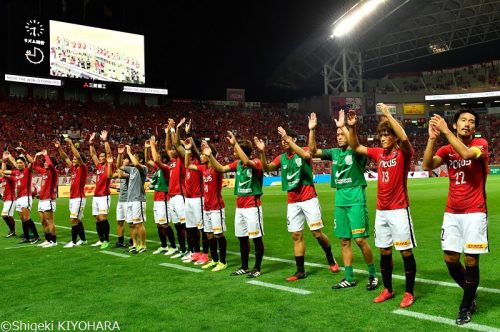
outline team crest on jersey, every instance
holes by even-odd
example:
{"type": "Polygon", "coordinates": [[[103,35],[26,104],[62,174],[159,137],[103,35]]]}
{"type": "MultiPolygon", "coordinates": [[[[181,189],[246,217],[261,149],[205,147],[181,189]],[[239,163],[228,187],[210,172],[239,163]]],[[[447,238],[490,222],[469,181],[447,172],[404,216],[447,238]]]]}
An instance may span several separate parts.
{"type": "Polygon", "coordinates": [[[295,162],[297,166],[297,167],[301,167],[302,165],[302,160],[301,158],[297,158],[296,157],[295,162]]]}
{"type": "Polygon", "coordinates": [[[175,168],[176,166],[176,162],[170,162],[169,165],[170,168],[175,168]]]}
{"type": "Polygon", "coordinates": [[[345,165],[352,165],[353,161],[352,160],[352,155],[347,155],[345,158],[345,165]]]}

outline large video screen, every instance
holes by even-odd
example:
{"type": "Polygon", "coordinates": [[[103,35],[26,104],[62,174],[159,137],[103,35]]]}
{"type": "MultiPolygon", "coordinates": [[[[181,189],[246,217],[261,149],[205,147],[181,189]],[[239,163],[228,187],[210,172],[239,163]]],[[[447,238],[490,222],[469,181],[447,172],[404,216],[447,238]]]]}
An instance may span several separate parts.
{"type": "Polygon", "coordinates": [[[51,20],[49,24],[50,38],[50,75],[60,77],[138,84],[145,84],[144,43],[144,36],[140,35],[67,23],[51,20]]]}

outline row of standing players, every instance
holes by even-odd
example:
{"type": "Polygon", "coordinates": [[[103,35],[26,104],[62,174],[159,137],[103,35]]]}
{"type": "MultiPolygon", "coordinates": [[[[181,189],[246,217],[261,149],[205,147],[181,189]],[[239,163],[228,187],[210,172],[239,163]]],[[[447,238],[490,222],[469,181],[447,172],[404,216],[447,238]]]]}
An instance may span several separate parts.
{"type": "MultiPolygon", "coordinates": [[[[228,131],[228,141],[234,148],[236,161],[224,166],[217,161],[215,148],[205,141],[201,142],[199,152],[192,138],[180,139],[181,128],[189,135],[191,124],[182,119],[177,126],[171,118],[166,128],[165,153],[158,153],[155,136],[145,142],[145,151],[133,153],[129,146],[119,146],[115,166],[105,130],[99,135],[107,152],[97,155],[94,145],[95,133],[90,137],[90,154],[96,166],[97,181],[92,205],[99,241],[93,245],[106,249],[109,245],[109,185],[112,177],[120,178],[120,195],[117,207],[118,241],[115,247],[124,247],[124,222],[130,226],[131,253],[143,253],[146,249],[144,184],[147,176],[147,164],[155,169],[150,186],[154,191],[154,217],[162,246],[152,253],[164,253],[218,272],[227,268],[224,202],[222,196],[222,172],[235,172],[235,192],[236,197],[235,232],[240,242],[241,266],[230,275],[246,275],[251,278],[258,277],[264,252],[261,199],[263,172],[280,170],[283,190],[288,192],[287,229],[292,234],[297,271],[286,280],[295,281],[306,278],[304,267],[305,251],[303,233],[305,222],[324,251],[331,271],[338,272],[338,265],[333,256],[329,239],[322,231],[323,223],[318,199],[313,185],[312,158],[317,157],[332,161],[332,187],[336,188],[334,233],[341,241],[345,277],[331,287],[337,289],[354,287],[352,239],[358,245],[366,262],[369,276],[366,288],[373,291],[378,286],[372,250],[366,239],[369,235],[364,173],[367,157],[373,158],[378,166],[377,210],[375,220],[375,244],[380,250],[380,266],[384,289],[373,301],[378,304],[396,296],[392,286],[392,246],[402,254],[406,278],[405,291],[400,307],[410,307],[415,301],[414,291],[416,264],[412,250],[416,243],[409,207],[407,176],[413,151],[403,127],[390,113],[385,104],[377,104],[384,115],[377,128],[382,148],[368,148],[359,144],[356,132],[356,112],[341,112],[336,122],[338,148],[318,149],[315,142],[316,114],[309,115],[309,147],[304,149],[296,145],[297,135],[290,129],[278,128],[284,152],[268,163],[266,159],[264,142],[255,136],[253,141],[237,139],[228,131]],[[250,246],[249,238],[253,240],[256,260],[253,270],[248,269],[250,246]],[[180,251],[176,247],[172,224],[176,228],[180,251]],[[260,158],[250,158],[254,144],[260,158]]],[[[455,135],[440,116],[436,115],[429,121],[429,140],[424,155],[423,167],[430,171],[445,163],[449,168],[450,190],[442,227],[441,241],[449,273],[463,290],[463,297],[456,322],[461,325],[469,322],[476,307],[476,293],[479,281],[479,254],[488,252],[485,185],[487,170],[488,146],[484,139],[473,138],[479,119],[473,111],[461,110],[454,118],[455,135]],[[436,141],[442,133],[450,143],[432,154],[436,141]],[[462,251],[465,255],[465,267],[459,262],[462,251]]],[[[39,238],[29,211],[31,204],[29,192],[32,168],[42,175],[39,210],[46,237],[43,247],[56,246],[54,219],[57,172],[45,150],[34,155],[44,157],[44,168],[38,166],[28,154],[15,160],[8,152],[4,152],[4,161],[10,160],[17,170],[9,170],[3,162],[1,175],[10,191],[17,184],[17,201],[11,194],[11,206],[6,196],[2,215],[13,232],[12,206],[16,205],[20,212],[26,243],[32,230],[35,244],[39,238]]],[[[87,243],[82,221],[85,202],[84,188],[87,171],[84,158],[70,140],[66,140],[73,153],[73,160],[69,159],[58,141],[52,142],[71,170],[70,209],[72,240],[64,248],[70,248],[87,243]]]]}

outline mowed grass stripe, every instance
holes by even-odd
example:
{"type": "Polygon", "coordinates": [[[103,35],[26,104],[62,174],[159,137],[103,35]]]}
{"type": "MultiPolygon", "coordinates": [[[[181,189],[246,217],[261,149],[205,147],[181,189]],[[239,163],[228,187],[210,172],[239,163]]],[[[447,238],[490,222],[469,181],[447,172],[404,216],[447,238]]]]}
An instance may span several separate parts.
{"type": "Polygon", "coordinates": [[[417,312],[400,309],[398,309],[392,312],[392,313],[417,319],[425,320],[448,325],[462,328],[471,330],[487,332],[500,332],[500,329],[493,327],[488,326],[474,323],[468,323],[459,327],[455,322],[455,320],[443,317],[430,315],[417,312]]]}
{"type": "Polygon", "coordinates": [[[294,293],[302,295],[307,295],[312,293],[313,292],[307,290],[279,285],[274,284],[255,280],[254,280],[246,282],[249,284],[265,287],[287,292],[294,293]]]}

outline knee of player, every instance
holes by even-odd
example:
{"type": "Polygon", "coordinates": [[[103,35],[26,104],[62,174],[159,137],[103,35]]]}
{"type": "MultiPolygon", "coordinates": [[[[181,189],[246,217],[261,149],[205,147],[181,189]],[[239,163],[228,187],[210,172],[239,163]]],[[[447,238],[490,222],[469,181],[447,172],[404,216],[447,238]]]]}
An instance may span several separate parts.
{"type": "Polygon", "coordinates": [[[323,237],[323,233],[321,229],[320,230],[316,230],[312,231],[311,232],[314,238],[318,239],[322,237],[323,237]]]}
{"type": "Polygon", "coordinates": [[[351,245],[351,239],[349,238],[343,238],[342,237],[341,242],[342,247],[350,247],[351,245]]]}
{"type": "Polygon", "coordinates": [[[362,237],[360,238],[356,238],[355,241],[357,245],[361,248],[362,248],[367,245],[367,243],[366,238],[362,237]]]}
{"type": "Polygon", "coordinates": [[[297,231],[299,232],[294,232],[292,233],[292,237],[294,241],[301,241],[303,238],[303,232],[301,231],[297,231]]]}
{"type": "Polygon", "coordinates": [[[412,255],[413,255],[412,250],[410,249],[406,249],[408,250],[401,250],[401,253],[402,257],[408,257],[412,255]]]}
{"type": "Polygon", "coordinates": [[[465,254],[465,265],[468,267],[478,266],[479,264],[479,255],[475,255],[465,254]]]}

